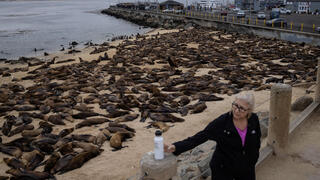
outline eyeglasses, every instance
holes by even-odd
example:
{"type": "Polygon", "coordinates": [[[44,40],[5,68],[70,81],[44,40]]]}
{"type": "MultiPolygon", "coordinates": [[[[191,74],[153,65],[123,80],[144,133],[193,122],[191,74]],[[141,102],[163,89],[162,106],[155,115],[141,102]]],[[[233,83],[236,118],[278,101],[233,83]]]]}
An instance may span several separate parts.
{"type": "Polygon", "coordinates": [[[238,103],[233,102],[232,105],[232,107],[237,109],[241,112],[245,112],[249,110],[250,109],[247,109],[237,104],[238,103]]]}

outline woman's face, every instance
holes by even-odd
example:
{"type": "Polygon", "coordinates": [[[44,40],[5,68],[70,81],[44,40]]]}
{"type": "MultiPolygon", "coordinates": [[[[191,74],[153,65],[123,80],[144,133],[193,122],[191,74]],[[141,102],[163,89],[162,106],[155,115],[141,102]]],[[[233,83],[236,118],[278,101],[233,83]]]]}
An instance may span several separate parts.
{"type": "Polygon", "coordinates": [[[249,112],[249,105],[246,101],[239,99],[235,100],[232,104],[232,107],[233,117],[237,119],[240,119],[247,118],[247,116],[249,112]]]}

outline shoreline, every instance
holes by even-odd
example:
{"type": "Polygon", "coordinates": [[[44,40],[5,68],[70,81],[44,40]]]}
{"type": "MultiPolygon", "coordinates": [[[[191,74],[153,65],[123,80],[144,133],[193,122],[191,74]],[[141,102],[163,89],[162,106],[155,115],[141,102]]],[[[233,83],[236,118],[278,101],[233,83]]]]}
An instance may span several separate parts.
{"type": "MultiPolygon", "coordinates": [[[[249,39],[245,36],[239,37],[244,41],[234,42],[234,34],[223,34],[222,32],[213,30],[191,29],[187,31],[153,29],[146,35],[142,35],[139,39],[126,42],[121,40],[109,43],[106,50],[96,54],[90,54],[96,47],[83,48],[80,53],[68,54],[61,52],[44,57],[38,58],[46,58],[47,62],[57,56],[55,62],[49,66],[47,73],[40,76],[49,76],[51,71],[58,67],[68,67],[72,70],[72,63],[76,66],[80,63],[80,57],[83,62],[92,62],[97,60],[106,53],[110,59],[119,60],[119,64],[113,67],[111,60],[103,60],[96,64],[94,68],[89,71],[84,69],[78,69],[79,72],[86,74],[88,78],[97,78],[89,81],[100,80],[106,84],[110,79],[111,75],[107,72],[117,68],[120,74],[120,69],[127,67],[126,71],[133,69],[133,67],[139,68],[134,71],[148,73],[150,77],[163,75],[167,79],[173,79],[170,75],[164,74],[169,72],[170,67],[165,59],[170,55],[180,66],[176,68],[187,77],[188,73],[192,74],[192,78],[199,78],[198,82],[203,82],[203,78],[217,78],[211,85],[212,89],[206,93],[214,94],[225,99],[221,101],[214,101],[206,102],[207,107],[202,113],[196,114],[189,114],[183,117],[178,113],[172,113],[178,117],[182,117],[186,120],[182,123],[168,123],[171,127],[163,135],[166,143],[171,143],[180,140],[189,136],[204,128],[208,123],[221,114],[230,110],[230,105],[234,98],[234,94],[220,93],[213,93],[214,88],[223,85],[221,93],[225,85],[227,87],[227,80],[229,73],[241,68],[256,67],[257,73],[263,66],[259,67],[252,55],[248,55],[242,54],[250,49],[241,50],[243,45],[251,44],[255,48],[253,41],[257,41],[256,37],[249,39]],[[226,59],[227,64],[216,57],[220,58],[236,52],[228,51],[233,47],[238,47],[239,57],[236,61],[230,61],[236,57],[226,59]],[[208,61],[212,60],[212,64],[205,62],[188,67],[191,58],[196,58],[197,52],[204,59],[208,61]],[[140,54],[138,53],[158,51],[160,55],[156,58],[154,54],[140,54]],[[206,48],[214,48],[216,54],[212,55],[207,52],[206,48]],[[61,63],[58,62],[74,58],[74,61],[61,63]],[[231,70],[219,73],[219,70],[231,68],[231,70]],[[242,62],[237,67],[232,63],[242,62]],[[207,39],[203,39],[200,35],[207,36],[207,39]],[[215,46],[209,42],[216,42],[215,46]],[[187,39],[186,34],[192,37],[187,39]],[[177,40],[180,45],[175,45],[177,40]],[[112,59],[117,52],[116,58],[112,59]],[[130,62],[130,66],[125,64],[130,62]],[[137,61],[133,60],[137,57],[137,61]],[[191,55],[187,56],[189,52],[191,55]]],[[[87,179],[94,177],[99,180],[106,179],[116,179],[123,180],[135,176],[139,171],[139,161],[143,154],[153,150],[153,140],[155,128],[145,128],[149,125],[150,119],[143,123],[139,122],[140,117],[136,120],[124,123],[136,130],[135,136],[124,142],[124,146],[129,146],[118,151],[114,152],[107,141],[100,148],[105,150],[98,156],[85,163],[81,168],[70,171],[62,175],[54,175],[59,179],[87,179]]],[[[11,76],[1,78],[0,87],[4,84],[9,84],[13,79],[17,79],[12,83],[19,83],[26,89],[36,84],[45,84],[40,81],[28,80],[21,80],[22,77],[27,77],[28,73],[42,66],[43,64],[32,66],[28,66],[28,64],[5,64],[1,62],[0,67],[10,67],[11,69],[28,67],[27,71],[10,72],[11,76]]],[[[255,112],[267,112],[269,103],[266,103],[271,93],[268,89],[257,91],[246,89],[255,94],[257,108],[255,112]]],[[[104,128],[107,124],[105,124],[77,129],[74,133],[83,133],[97,135],[99,128],[104,128]]],[[[100,95],[107,94],[111,94],[113,89],[108,89],[108,86],[99,87],[99,93],[87,93],[79,91],[82,98],[84,99],[92,94],[100,95]]],[[[305,94],[307,88],[293,87],[293,91],[292,102],[299,97],[305,94]]],[[[74,127],[79,120],[73,122],[65,121],[66,125],[55,127],[53,133],[58,134],[62,129],[74,127]]],[[[8,175],[4,172],[10,168],[3,161],[3,157],[11,157],[0,153],[0,175],[8,175]]],[[[106,110],[99,107],[98,99],[93,103],[87,105],[93,108],[95,112],[106,114],[106,110]]],[[[71,84],[79,80],[75,78],[71,79],[66,78],[64,79],[53,79],[48,82],[53,82],[71,84]]],[[[141,84],[130,84],[125,92],[129,93],[125,95],[137,95],[130,91],[133,87],[141,87],[141,84]]],[[[116,80],[124,83],[128,81],[122,75],[116,75],[116,80]]],[[[9,138],[3,136],[3,142],[7,142],[21,136],[19,134],[9,138]]],[[[195,95],[190,96],[191,104],[196,103],[198,99],[195,95]]],[[[145,83],[160,86],[163,81],[159,81],[152,83],[145,83]]],[[[268,41],[262,41],[266,44],[265,49],[273,45],[268,41]]],[[[13,111],[7,114],[18,116],[19,112],[13,111]]],[[[68,97],[66,93],[60,95],[61,99],[68,97]]],[[[138,108],[134,108],[132,113],[139,113],[138,108]]],[[[38,127],[38,119],[35,119],[34,126],[38,127]]],[[[203,86],[192,81],[193,86],[203,86]]],[[[173,75],[174,79],[182,75],[173,75]]],[[[97,49],[105,47],[103,46],[98,46],[97,49]]],[[[235,85],[230,87],[236,90],[235,85]]],[[[286,43],[281,41],[276,41],[279,43],[286,43]]],[[[316,49],[310,49],[310,51],[316,51],[316,49]]],[[[247,74],[238,74],[235,78],[241,75],[247,74]]],[[[3,115],[0,120],[4,121],[3,115]]],[[[136,73],[129,73],[128,76],[136,73]]],[[[172,101],[179,101],[179,98],[172,101]]],[[[90,65],[81,67],[86,68],[90,65]]],[[[139,91],[146,92],[141,89],[139,91]]]]}

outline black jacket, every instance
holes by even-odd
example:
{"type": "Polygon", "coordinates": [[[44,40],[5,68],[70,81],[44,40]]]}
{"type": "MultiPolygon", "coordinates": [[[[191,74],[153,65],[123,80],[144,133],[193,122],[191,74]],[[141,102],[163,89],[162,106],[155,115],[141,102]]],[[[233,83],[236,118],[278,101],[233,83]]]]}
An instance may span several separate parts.
{"type": "MultiPolygon", "coordinates": [[[[254,112],[248,120],[247,132],[244,146],[242,146],[242,142],[240,136],[237,131],[233,123],[233,116],[231,112],[229,112],[222,115],[208,124],[206,128],[193,136],[181,141],[174,143],[176,149],[174,153],[176,156],[199,145],[209,140],[213,140],[217,143],[215,152],[214,153],[210,165],[213,175],[216,171],[218,173],[225,172],[235,178],[239,177],[241,179],[254,176],[255,166],[259,156],[259,153],[261,133],[258,117],[254,112]]],[[[254,179],[253,177],[248,179],[254,179]]]]}

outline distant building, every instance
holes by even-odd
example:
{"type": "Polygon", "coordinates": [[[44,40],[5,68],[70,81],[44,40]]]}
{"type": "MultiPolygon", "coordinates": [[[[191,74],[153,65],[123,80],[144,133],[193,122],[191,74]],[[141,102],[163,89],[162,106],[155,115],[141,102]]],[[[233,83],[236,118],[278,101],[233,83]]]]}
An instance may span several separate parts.
{"type": "Polygon", "coordinates": [[[184,5],[181,3],[171,0],[167,0],[167,1],[160,3],[160,8],[161,10],[168,9],[173,9],[177,10],[184,9],[184,5]]]}
{"type": "Polygon", "coordinates": [[[287,0],[286,5],[287,8],[294,12],[303,13],[314,13],[318,12],[319,14],[320,8],[320,0],[287,0]]]}
{"type": "MultiPolygon", "coordinates": [[[[235,6],[243,10],[249,10],[251,9],[253,11],[258,11],[265,8],[263,7],[265,6],[261,6],[261,2],[263,1],[259,0],[235,0],[235,6]]],[[[263,2],[262,4],[264,4],[263,2]]]]}

